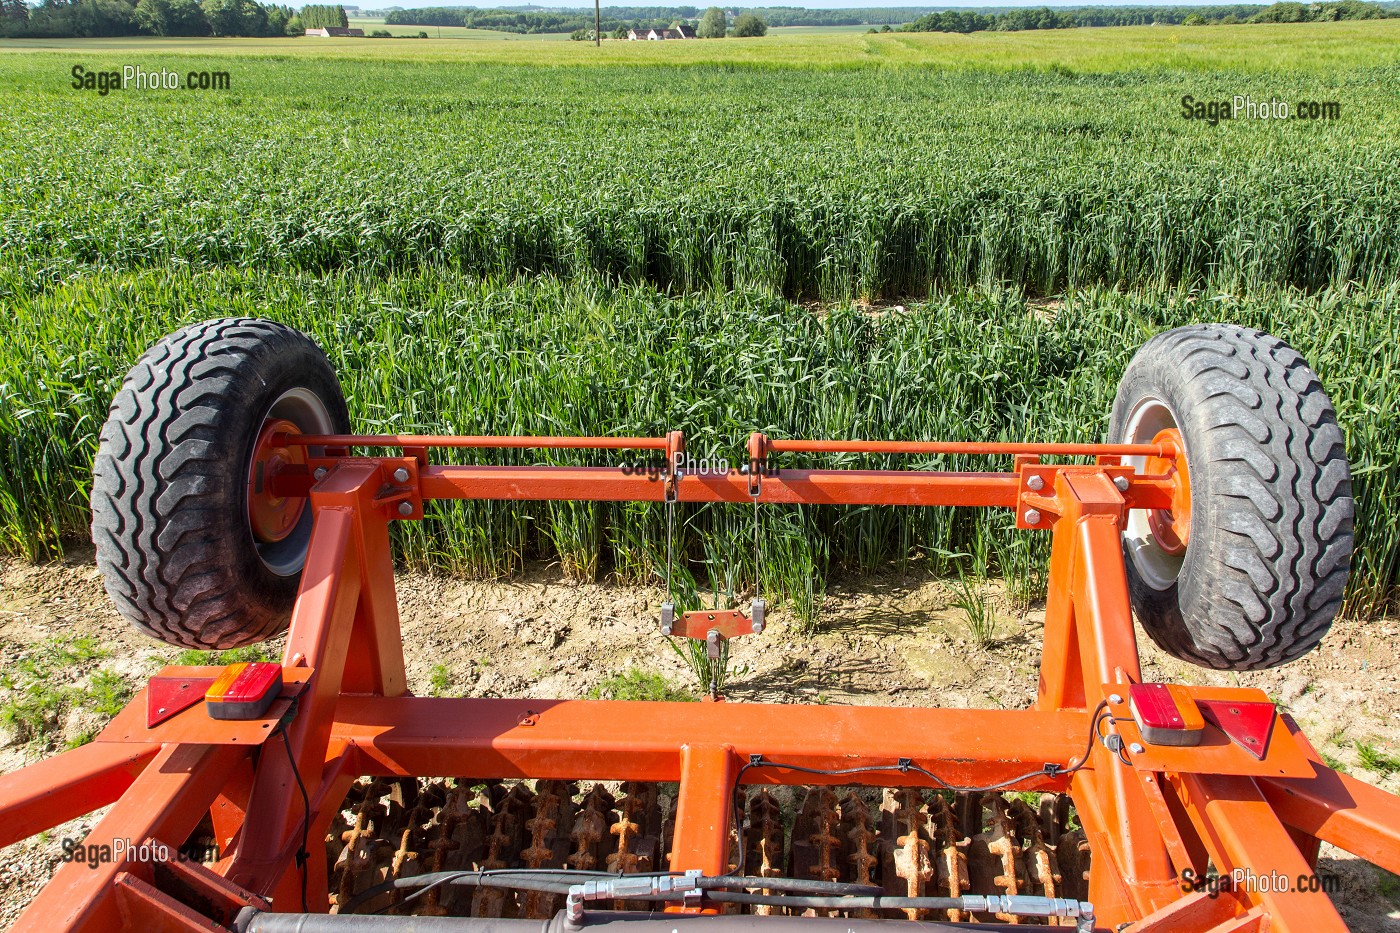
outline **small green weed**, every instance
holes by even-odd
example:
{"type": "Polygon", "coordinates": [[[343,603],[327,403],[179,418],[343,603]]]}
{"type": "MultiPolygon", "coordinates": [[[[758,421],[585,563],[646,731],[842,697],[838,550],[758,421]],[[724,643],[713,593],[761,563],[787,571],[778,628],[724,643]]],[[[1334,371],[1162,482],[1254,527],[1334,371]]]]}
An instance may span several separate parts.
{"type": "Polygon", "coordinates": [[[1358,742],[1354,745],[1360,764],[1366,769],[1377,773],[1386,776],[1400,771],[1400,758],[1386,753],[1369,743],[1358,742]]]}
{"type": "Polygon", "coordinates": [[[452,674],[445,663],[438,663],[432,669],[430,675],[430,695],[436,697],[445,696],[452,685],[452,674]]]}
{"type": "Polygon", "coordinates": [[[639,701],[693,701],[697,698],[689,691],[675,686],[661,674],[630,668],[623,672],[606,678],[587,692],[587,698],[592,699],[639,701]]]}
{"type": "MultiPolygon", "coordinates": [[[[79,682],[85,668],[109,655],[94,638],[80,637],[71,639],[58,639],[34,645],[13,667],[0,682],[0,688],[9,694],[0,701],[0,724],[20,742],[39,740],[59,731],[66,715],[72,710],[82,708],[108,719],[121,710],[132,694],[132,686],[121,676],[106,669],[95,671],[85,687],[79,682]]],[[[76,747],[92,740],[92,730],[86,730],[65,742],[67,747],[76,747]]]]}
{"type": "Polygon", "coordinates": [[[276,653],[269,644],[263,643],[221,651],[213,650],[186,649],[177,654],[173,662],[175,666],[203,666],[224,665],[236,663],[265,662],[278,660],[276,653]]]}

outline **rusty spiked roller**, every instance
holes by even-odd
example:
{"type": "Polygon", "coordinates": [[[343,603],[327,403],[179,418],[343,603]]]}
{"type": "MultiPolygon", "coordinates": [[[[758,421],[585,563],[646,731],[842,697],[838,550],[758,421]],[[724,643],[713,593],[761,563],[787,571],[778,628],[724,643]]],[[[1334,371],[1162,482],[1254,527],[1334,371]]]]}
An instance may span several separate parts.
{"type": "MultiPolygon", "coordinates": [[[[862,885],[876,886],[878,882],[879,862],[879,842],[876,825],[872,818],[869,807],[853,789],[840,803],[840,821],[838,829],[849,866],[843,880],[862,885]]],[[[861,919],[877,919],[877,912],[868,908],[858,908],[852,915],[861,919]]]]}

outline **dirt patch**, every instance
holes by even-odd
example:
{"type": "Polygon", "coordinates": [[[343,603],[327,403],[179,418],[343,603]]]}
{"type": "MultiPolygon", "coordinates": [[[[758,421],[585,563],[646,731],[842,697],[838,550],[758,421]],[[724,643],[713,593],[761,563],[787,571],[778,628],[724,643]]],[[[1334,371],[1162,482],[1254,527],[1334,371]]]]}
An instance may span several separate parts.
{"type": "MultiPolygon", "coordinates": [[[[803,635],[780,608],[764,635],[735,642],[729,697],[741,701],[1001,708],[1022,708],[1034,699],[1043,627],[1042,611],[1014,612],[996,587],[991,590],[998,618],[993,644],[978,646],[948,587],[934,580],[890,578],[831,585],[817,632],[803,635]]],[[[700,690],[685,662],[656,631],[660,588],[564,584],[552,570],[538,569],[517,582],[479,583],[418,574],[400,574],[398,587],[410,688],[420,694],[578,698],[631,668],[660,674],[675,685],[700,690]]],[[[1357,745],[1368,745],[1392,757],[1400,753],[1400,661],[1395,650],[1400,620],[1366,621],[1340,620],[1318,650],[1283,669],[1249,674],[1210,673],[1166,657],[1143,637],[1143,667],[1148,679],[1260,687],[1296,717],[1319,750],[1360,779],[1400,792],[1400,774],[1366,770],[1357,745]]],[[[0,659],[6,672],[71,639],[89,637],[103,653],[73,665],[72,682],[83,685],[104,669],[135,683],[175,660],[179,650],[144,637],[118,616],[103,592],[89,553],[74,552],[67,561],[42,566],[0,561],[0,659]]],[[[1318,870],[1340,877],[1341,890],[1333,897],[1355,931],[1400,931],[1400,885],[1368,864],[1326,846],[1318,870]]],[[[0,859],[0,925],[8,926],[50,875],[63,838],[83,836],[95,822],[96,814],[8,848],[0,859]]],[[[10,734],[0,750],[0,770],[8,771],[52,753],[97,727],[90,714],[61,717],[42,739],[20,743],[10,734]]]]}

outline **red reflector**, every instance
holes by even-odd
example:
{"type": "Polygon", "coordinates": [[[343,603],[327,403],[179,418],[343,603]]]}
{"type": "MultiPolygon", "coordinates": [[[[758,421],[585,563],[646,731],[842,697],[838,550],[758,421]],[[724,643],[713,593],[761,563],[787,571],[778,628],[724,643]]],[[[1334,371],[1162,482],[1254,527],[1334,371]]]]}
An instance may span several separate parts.
{"type": "Polygon", "coordinates": [[[1144,741],[1155,745],[1178,746],[1193,746],[1199,744],[1204,728],[1204,720],[1196,704],[1186,689],[1177,685],[1157,684],[1134,684],[1129,686],[1129,707],[1144,741]]]}
{"type": "Polygon", "coordinates": [[[279,695],[282,685],[282,668],[280,664],[267,662],[237,663],[227,666],[205,694],[206,706],[211,718],[223,720],[248,720],[260,718],[279,695]]]}

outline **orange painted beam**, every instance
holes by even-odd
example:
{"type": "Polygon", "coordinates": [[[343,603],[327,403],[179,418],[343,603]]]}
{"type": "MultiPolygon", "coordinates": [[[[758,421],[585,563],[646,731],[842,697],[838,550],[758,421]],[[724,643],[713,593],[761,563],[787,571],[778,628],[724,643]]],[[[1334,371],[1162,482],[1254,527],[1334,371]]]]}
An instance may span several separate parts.
{"type": "MultiPolygon", "coordinates": [[[[182,844],[213,802],[227,777],[252,749],[230,745],[208,746],[174,745],[163,748],[84,840],[85,846],[115,846],[117,840],[139,846],[146,839],[157,839],[173,847],[182,844]]],[[[122,858],[96,864],[73,861],[60,865],[52,880],[35,896],[10,933],[62,933],[82,931],[105,933],[124,928],[114,891],[116,875],[127,870],[149,871],[149,867],[122,858]]]]}
{"type": "Polygon", "coordinates": [[[1391,872],[1400,874],[1400,797],[1313,762],[1315,777],[1298,779],[1266,778],[1258,783],[1263,796],[1284,823],[1330,843],[1391,872]]]}
{"type": "MultiPolygon", "coordinates": [[[[937,506],[1017,507],[1019,499],[1019,474],[1012,473],[855,470],[785,470],[761,477],[759,503],[937,506]]],[[[666,489],[660,473],[632,472],[610,467],[521,466],[430,466],[421,471],[420,484],[423,499],[633,501],[664,502],[666,489]]],[[[733,470],[715,474],[685,473],[677,483],[679,501],[701,503],[752,503],[748,476],[733,470]]],[[[1170,505],[1170,490],[1164,480],[1139,477],[1125,495],[1131,508],[1162,508],[1170,505]]],[[[277,488],[286,494],[297,494],[293,482],[277,488]]],[[[1047,471],[1086,469],[1048,465],[1047,471]]]]}
{"type": "Polygon", "coordinates": [[[110,804],[123,794],[158,753],[161,747],[154,744],[117,744],[94,742],[47,759],[0,777],[0,848],[110,804]]]}
{"type": "Polygon", "coordinates": [[[1167,775],[1220,875],[1232,875],[1236,870],[1249,871],[1268,880],[1254,887],[1242,883],[1232,887],[1237,897],[1249,905],[1262,908],[1268,916],[1268,929],[1282,933],[1344,933],[1347,929],[1327,895],[1300,883],[1314,873],[1252,778],[1238,776],[1175,774],[1167,775]]]}
{"type": "Polygon", "coordinates": [[[706,876],[723,875],[728,869],[729,828],[734,818],[734,787],[737,765],[733,749],[727,746],[685,745],[680,750],[680,778],[671,861],[672,871],[701,870],[706,876]]]}
{"type": "MultiPolygon", "coordinates": [[[[863,764],[893,764],[906,756],[952,783],[968,786],[992,783],[1038,769],[1046,762],[1066,764],[1084,753],[1090,720],[1085,712],[940,709],[726,703],[720,704],[568,700],[344,697],[338,707],[333,737],[358,749],[360,775],[479,774],[483,776],[618,780],[673,781],[681,778],[681,748],[731,746],[742,761],[757,753],[772,761],[831,769],[863,764]]],[[[747,771],[746,784],[862,783],[860,777],[822,777],[766,767],[747,771]]],[[[892,771],[868,775],[863,783],[933,786],[926,777],[892,771]]],[[[1036,778],[1025,783],[1028,788],[1062,787],[1065,781],[1036,778]]]]}

